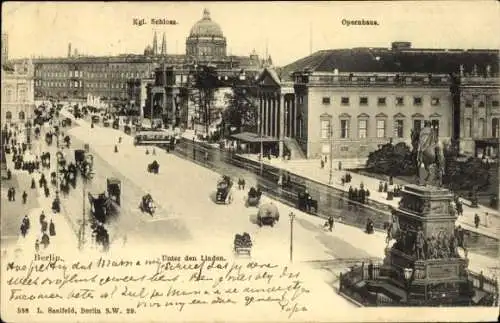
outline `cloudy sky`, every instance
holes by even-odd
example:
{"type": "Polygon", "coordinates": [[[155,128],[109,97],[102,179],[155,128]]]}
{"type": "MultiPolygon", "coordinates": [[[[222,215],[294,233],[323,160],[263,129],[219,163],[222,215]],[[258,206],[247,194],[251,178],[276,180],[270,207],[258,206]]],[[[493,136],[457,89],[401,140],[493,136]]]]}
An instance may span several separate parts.
{"type": "Polygon", "coordinates": [[[145,46],[151,43],[154,30],[160,33],[166,32],[168,53],[185,53],[185,40],[193,24],[201,18],[203,9],[208,8],[214,21],[221,26],[228,43],[228,54],[247,55],[254,49],[260,54],[265,54],[266,44],[275,64],[284,65],[309,54],[311,42],[313,51],[332,48],[359,47],[389,47],[394,40],[411,41],[414,47],[436,48],[500,48],[500,39],[497,33],[500,28],[499,1],[480,1],[462,1],[422,2],[400,1],[300,2],[238,3],[234,2],[106,3],[77,2],[69,3],[36,2],[28,3],[3,3],[2,31],[9,33],[9,54],[11,58],[27,57],[31,55],[49,57],[66,55],[69,41],[82,53],[93,55],[104,55],[124,53],[142,53],[145,46]],[[155,26],[151,25],[133,26],[133,18],[164,18],[178,20],[178,25],[155,26]],[[378,21],[378,26],[346,26],[341,23],[343,19],[366,19],[378,21]]]}

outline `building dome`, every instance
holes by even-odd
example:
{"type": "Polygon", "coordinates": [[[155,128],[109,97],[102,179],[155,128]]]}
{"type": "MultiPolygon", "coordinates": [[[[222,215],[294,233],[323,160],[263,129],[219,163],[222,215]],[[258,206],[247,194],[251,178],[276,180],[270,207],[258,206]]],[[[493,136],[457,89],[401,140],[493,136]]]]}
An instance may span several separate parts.
{"type": "Polygon", "coordinates": [[[207,9],[204,9],[203,14],[203,18],[194,24],[190,32],[190,37],[223,37],[222,31],[219,25],[215,22],[211,20],[210,13],[207,9]]]}

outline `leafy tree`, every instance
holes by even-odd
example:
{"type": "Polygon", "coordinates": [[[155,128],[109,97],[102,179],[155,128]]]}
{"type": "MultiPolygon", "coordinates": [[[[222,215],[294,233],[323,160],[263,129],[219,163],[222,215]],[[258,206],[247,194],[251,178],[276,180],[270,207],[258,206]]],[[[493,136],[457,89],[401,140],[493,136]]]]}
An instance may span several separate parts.
{"type": "Polygon", "coordinates": [[[399,143],[395,145],[389,143],[384,145],[377,150],[370,153],[367,162],[367,168],[372,172],[384,174],[390,176],[412,175],[416,174],[416,168],[412,151],[409,146],[404,143],[399,143]]]}
{"type": "Polygon", "coordinates": [[[224,110],[223,119],[225,124],[237,128],[239,133],[244,129],[256,129],[258,116],[257,103],[258,91],[256,86],[251,84],[246,86],[241,86],[237,84],[232,87],[232,93],[226,93],[225,98],[227,108],[224,110]]]}
{"type": "Polygon", "coordinates": [[[194,74],[194,87],[196,91],[193,91],[190,96],[193,103],[201,108],[203,118],[207,135],[209,132],[209,128],[213,111],[213,105],[215,98],[215,92],[220,86],[220,82],[215,67],[207,65],[208,66],[202,66],[197,69],[194,74]]]}

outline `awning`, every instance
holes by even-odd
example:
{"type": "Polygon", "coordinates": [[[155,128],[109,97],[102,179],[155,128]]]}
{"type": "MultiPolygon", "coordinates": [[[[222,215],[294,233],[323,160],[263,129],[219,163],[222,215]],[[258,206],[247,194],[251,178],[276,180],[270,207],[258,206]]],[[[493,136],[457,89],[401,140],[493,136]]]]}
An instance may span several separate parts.
{"type": "Polygon", "coordinates": [[[276,142],[279,140],[278,139],[274,137],[264,136],[261,137],[259,134],[247,132],[244,132],[240,133],[231,135],[232,138],[243,141],[244,142],[251,143],[268,142],[266,143],[272,142],[276,142]]]}

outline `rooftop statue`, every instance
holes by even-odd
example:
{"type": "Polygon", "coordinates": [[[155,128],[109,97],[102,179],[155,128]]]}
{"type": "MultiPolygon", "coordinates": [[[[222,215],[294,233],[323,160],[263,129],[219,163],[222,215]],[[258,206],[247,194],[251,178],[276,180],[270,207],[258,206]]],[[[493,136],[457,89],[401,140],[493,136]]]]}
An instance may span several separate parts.
{"type": "Polygon", "coordinates": [[[432,129],[430,121],[424,121],[424,128],[420,129],[414,129],[411,134],[413,150],[416,155],[417,174],[419,179],[419,185],[429,185],[441,187],[442,185],[442,179],[444,172],[444,167],[445,161],[443,151],[443,146],[439,139],[436,129],[432,129]]]}

